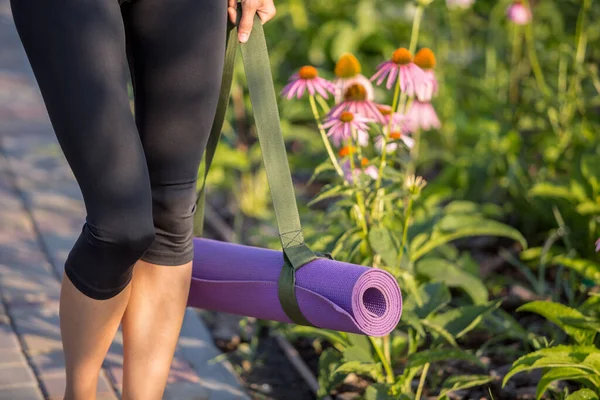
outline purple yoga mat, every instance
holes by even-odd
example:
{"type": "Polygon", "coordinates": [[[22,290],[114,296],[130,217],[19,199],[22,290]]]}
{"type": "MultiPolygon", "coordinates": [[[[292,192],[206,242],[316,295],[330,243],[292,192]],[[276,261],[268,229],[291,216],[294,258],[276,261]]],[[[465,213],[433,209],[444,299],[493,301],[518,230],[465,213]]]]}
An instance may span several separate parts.
{"type": "MultiPolygon", "coordinates": [[[[399,322],[402,309],[401,291],[394,277],[386,271],[322,258],[309,262],[296,272],[296,294],[301,311],[312,324],[321,328],[375,336],[383,336],[391,332],[399,322]]],[[[283,253],[279,251],[225,242],[204,238],[194,238],[195,251],[193,273],[188,305],[192,307],[282,322],[291,323],[278,301],[278,281],[283,262],[283,253]]]]}

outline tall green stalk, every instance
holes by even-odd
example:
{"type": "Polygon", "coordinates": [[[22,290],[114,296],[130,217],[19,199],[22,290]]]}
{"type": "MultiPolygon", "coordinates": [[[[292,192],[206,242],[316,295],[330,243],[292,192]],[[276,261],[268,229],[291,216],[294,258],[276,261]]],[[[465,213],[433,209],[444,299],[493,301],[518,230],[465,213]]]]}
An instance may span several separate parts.
{"type": "Polygon", "coordinates": [[[577,47],[576,52],[575,63],[580,65],[584,63],[587,44],[587,35],[585,31],[585,21],[587,12],[591,5],[591,0],[583,0],[583,2],[578,16],[576,28],[576,45],[577,47]]]}
{"type": "Polygon", "coordinates": [[[415,400],[420,400],[421,398],[422,393],[425,381],[430,365],[430,363],[426,363],[424,366],[420,379],[419,384],[415,398],[415,400]]]}
{"type": "MultiPolygon", "coordinates": [[[[365,202],[362,191],[358,185],[358,181],[355,169],[354,155],[352,153],[352,137],[347,140],[347,144],[350,150],[349,152],[349,156],[351,172],[353,183],[356,189],[356,193],[357,203],[359,207],[362,217],[361,223],[363,232],[367,238],[368,232],[368,226],[366,210],[365,202]]],[[[352,131],[352,136],[355,134],[354,129],[352,131]]]]}
{"type": "Polygon", "coordinates": [[[310,103],[313,114],[323,141],[327,150],[328,154],[335,169],[337,173],[340,177],[344,178],[343,172],[331,147],[331,145],[323,128],[321,122],[320,124],[320,119],[316,104],[314,95],[310,95],[309,98],[310,103]]]}
{"type": "MultiPolygon", "coordinates": [[[[376,192],[380,189],[381,185],[382,175],[383,168],[385,167],[387,151],[387,135],[384,134],[382,140],[381,157],[375,187],[376,192]]],[[[388,123],[388,134],[390,133],[393,117],[394,112],[396,112],[397,107],[399,98],[400,90],[400,77],[398,77],[395,87],[392,105],[390,119],[388,123]]]]}
{"type": "Polygon", "coordinates": [[[408,206],[407,204],[406,211],[404,217],[403,231],[401,245],[398,254],[397,265],[399,265],[401,261],[403,256],[404,250],[407,244],[407,236],[412,209],[413,205],[413,199],[412,195],[409,195],[408,206]]]}
{"type": "MultiPolygon", "coordinates": [[[[528,56],[530,61],[531,67],[535,77],[537,84],[539,88],[545,96],[548,96],[550,93],[545,81],[542,69],[541,69],[540,65],[535,48],[534,38],[532,24],[533,26],[533,21],[530,21],[525,28],[525,35],[527,44],[528,56]]],[[[530,5],[528,0],[525,0],[524,3],[527,8],[531,10],[530,5]]]]}
{"type": "Polygon", "coordinates": [[[386,381],[390,384],[394,382],[394,374],[390,362],[388,362],[380,347],[373,337],[370,336],[368,337],[380,360],[382,362],[386,377],[386,381]]]}

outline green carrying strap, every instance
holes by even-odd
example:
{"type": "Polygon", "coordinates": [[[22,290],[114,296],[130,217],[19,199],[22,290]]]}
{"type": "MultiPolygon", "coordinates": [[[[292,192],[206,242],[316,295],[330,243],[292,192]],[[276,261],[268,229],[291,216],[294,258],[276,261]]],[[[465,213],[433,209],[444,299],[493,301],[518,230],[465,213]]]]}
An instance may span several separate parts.
{"type": "MultiPolygon", "coordinates": [[[[284,263],[279,280],[279,298],[283,309],[290,319],[296,324],[313,326],[301,312],[296,298],[295,287],[296,271],[309,262],[321,256],[331,257],[327,254],[315,253],[308,248],[304,241],[284,140],[282,135],[276,98],[264,33],[260,19],[256,16],[248,42],[240,44],[244,69],[253,110],[256,127],[278,226],[279,233],[284,255],[284,263]]],[[[198,194],[196,213],[196,233],[201,235],[203,231],[206,178],[218,144],[230,94],[236,50],[238,43],[236,26],[229,23],[227,34],[227,43],[223,75],[217,109],[206,150],[203,170],[201,167],[201,187],[198,194]]],[[[238,7],[238,18],[242,10],[238,7]]]]}

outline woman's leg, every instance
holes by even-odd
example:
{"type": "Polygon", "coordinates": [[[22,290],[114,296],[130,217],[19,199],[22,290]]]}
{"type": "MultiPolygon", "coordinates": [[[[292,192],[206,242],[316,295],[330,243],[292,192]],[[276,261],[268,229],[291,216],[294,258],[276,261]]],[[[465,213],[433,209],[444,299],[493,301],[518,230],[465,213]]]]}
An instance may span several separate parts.
{"type": "Polygon", "coordinates": [[[12,0],[11,5],[17,29],[37,80],[58,140],[83,194],[87,215],[82,231],[66,262],[60,304],[60,323],[66,363],[67,385],[65,400],[95,400],[99,369],[124,312],[130,296],[129,284],[133,266],[154,240],[150,183],[143,148],[131,113],[126,85],[129,77],[122,15],[117,0],[12,0]]]}
{"type": "Polygon", "coordinates": [[[124,349],[124,371],[123,400],[161,399],[179,334],[189,291],[193,253],[192,237],[198,167],[207,142],[215,111],[219,92],[223,65],[227,16],[227,0],[135,0],[122,6],[134,85],[136,121],[147,159],[152,189],[153,213],[156,238],[135,269],[129,303],[123,319],[124,349]]]}

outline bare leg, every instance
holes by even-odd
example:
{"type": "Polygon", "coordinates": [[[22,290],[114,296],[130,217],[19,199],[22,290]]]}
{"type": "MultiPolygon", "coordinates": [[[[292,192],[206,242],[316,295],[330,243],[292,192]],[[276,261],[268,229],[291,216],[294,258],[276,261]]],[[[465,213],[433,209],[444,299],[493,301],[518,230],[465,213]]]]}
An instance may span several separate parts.
{"type": "Polygon", "coordinates": [[[116,332],[130,296],[130,285],[116,296],[108,300],[95,300],[83,294],[75,288],[69,279],[63,277],[60,301],[60,324],[65,357],[67,381],[66,385],[65,400],[94,400],[96,396],[98,377],[101,365],[116,332]]]}
{"type": "Polygon", "coordinates": [[[181,266],[167,266],[151,264],[141,260],[135,266],[129,302],[123,318],[124,364],[123,400],[160,400],[162,397],[182,324],[190,285],[192,262],[181,266]]]}

